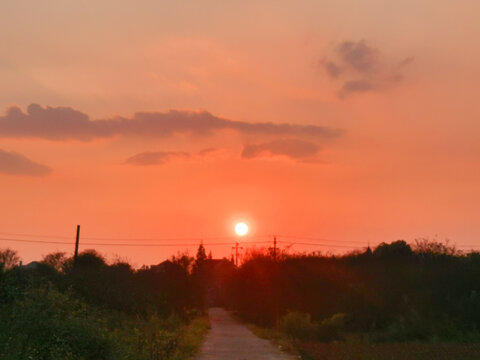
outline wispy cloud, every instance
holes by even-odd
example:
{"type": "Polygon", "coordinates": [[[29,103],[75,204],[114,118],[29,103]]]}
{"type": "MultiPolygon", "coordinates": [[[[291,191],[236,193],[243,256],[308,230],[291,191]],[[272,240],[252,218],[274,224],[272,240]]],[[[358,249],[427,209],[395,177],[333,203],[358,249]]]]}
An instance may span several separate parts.
{"type": "Polygon", "coordinates": [[[118,117],[110,119],[91,120],[88,115],[68,107],[44,107],[32,103],[25,114],[18,106],[10,107],[4,116],[0,116],[0,137],[7,138],[39,138],[59,141],[72,139],[84,141],[88,141],[97,138],[107,138],[115,136],[162,137],[167,137],[176,134],[189,134],[197,136],[204,136],[220,130],[233,130],[243,134],[254,134],[276,136],[305,136],[318,139],[331,139],[336,138],[343,134],[341,130],[319,125],[303,125],[288,123],[259,122],[253,123],[230,120],[215,116],[205,111],[198,112],[173,110],[166,112],[139,112],[130,118],[118,117]]]}
{"type": "Polygon", "coordinates": [[[191,154],[187,152],[142,152],[131,157],[126,160],[126,164],[142,166],[159,165],[164,164],[170,161],[177,159],[186,159],[191,157],[191,154]]]}
{"type": "Polygon", "coordinates": [[[139,153],[129,158],[125,162],[125,164],[143,166],[162,165],[171,162],[179,160],[200,160],[211,159],[220,153],[221,153],[221,149],[213,148],[206,148],[196,153],[194,152],[184,152],[166,151],[162,151],[154,152],[150,151],[139,153]]]}
{"type": "Polygon", "coordinates": [[[314,143],[297,139],[280,139],[269,142],[257,144],[245,144],[241,156],[244,159],[250,159],[266,157],[286,157],[291,159],[303,161],[315,159],[322,147],[314,143]]]}
{"type": "Polygon", "coordinates": [[[408,57],[395,64],[390,64],[382,55],[380,50],[372,46],[365,40],[358,41],[344,41],[336,47],[331,59],[322,60],[321,63],[329,77],[341,83],[338,95],[343,98],[355,93],[359,93],[375,91],[379,91],[393,85],[403,79],[403,69],[413,62],[414,57],[408,57]]]}
{"type": "Polygon", "coordinates": [[[0,173],[11,175],[41,176],[49,174],[52,170],[48,166],[41,164],[35,162],[20,154],[14,152],[10,152],[0,149],[0,173]]]}

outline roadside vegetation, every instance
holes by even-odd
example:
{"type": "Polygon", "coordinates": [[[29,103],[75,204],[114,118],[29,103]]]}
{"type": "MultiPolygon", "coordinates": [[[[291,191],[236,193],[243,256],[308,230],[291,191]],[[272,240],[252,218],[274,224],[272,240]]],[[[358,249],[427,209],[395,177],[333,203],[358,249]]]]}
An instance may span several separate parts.
{"type": "Polygon", "coordinates": [[[8,360],[33,359],[96,359],[182,360],[193,358],[210,326],[204,310],[210,306],[225,306],[247,323],[258,336],[270,339],[278,347],[307,359],[480,359],[480,253],[462,253],[447,244],[426,240],[419,240],[413,245],[398,241],[340,256],[278,252],[273,256],[272,249],[251,250],[238,268],[228,259],[211,259],[200,244],[195,258],[182,252],[155,266],[134,269],[127,263],[119,261],[110,264],[97,252],[90,250],[81,253],[76,261],[62,253],[47,254],[42,261],[20,266],[16,252],[10,249],[0,251],[0,358],[8,360]]]}
{"type": "Polygon", "coordinates": [[[255,325],[253,329],[256,334],[307,359],[404,359],[447,358],[478,359],[480,355],[480,254],[474,252],[462,253],[447,244],[421,239],[411,246],[403,241],[397,241],[374,248],[338,256],[315,254],[281,254],[275,261],[268,249],[253,251],[229,280],[229,296],[224,299],[226,305],[246,321],[255,325]]]}
{"type": "MultiPolygon", "coordinates": [[[[87,251],[79,255],[75,268],[72,259],[61,253],[49,254],[43,260],[23,267],[17,266],[18,258],[13,250],[2,251],[10,260],[1,264],[0,280],[0,358],[7,360],[39,359],[94,360],[156,360],[165,359],[180,360],[193,358],[209,326],[207,317],[203,314],[193,291],[194,281],[187,269],[177,261],[168,261],[164,265],[134,270],[128,263],[118,262],[108,265],[103,257],[94,251],[87,251]]],[[[194,259],[188,258],[191,264],[194,259]]]]}

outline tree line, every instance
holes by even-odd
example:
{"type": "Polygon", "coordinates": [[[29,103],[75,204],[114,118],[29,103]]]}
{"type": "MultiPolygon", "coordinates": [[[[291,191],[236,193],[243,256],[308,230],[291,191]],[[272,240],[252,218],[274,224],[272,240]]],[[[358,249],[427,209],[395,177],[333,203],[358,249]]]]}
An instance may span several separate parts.
{"type": "Polygon", "coordinates": [[[0,250],[0,357],[7,359],[33,358],[38,359],[162,359],[177,358],[193,352],[207,326],[199,320],[208,306],[222,306],[230,309],[246,320],[259,325],[278,329],[294,338],[321,341],[341,340],[347,334],[357,334],[371,341],[478,341],[480,320],[480,253],[461,253],[452,246],[434,241],[420,240],[411,245],[399,240],[343,255],[324,255],[317,253],[291,253],[279,251],[274,258],[270,248],[249,251],[238,268],[230,259],[213,259],[201,243],[196,254],[179,253],[156,265],[134,269],[128,262],[118,261],[109,264],[102,255],[93,250],[82,251],[76,260],[60,252],[45,255],[41,261],[20,266],[17,253],[10,249],[0,250]],[[196,333],[193,343],[185,343],[187,330],[196,333]]]}

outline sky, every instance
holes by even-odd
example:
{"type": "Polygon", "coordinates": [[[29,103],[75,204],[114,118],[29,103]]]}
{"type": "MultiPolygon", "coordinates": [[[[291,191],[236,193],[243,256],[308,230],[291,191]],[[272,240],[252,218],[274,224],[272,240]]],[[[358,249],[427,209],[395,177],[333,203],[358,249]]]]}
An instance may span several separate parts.
{"type": "Polygon", "coordinates": [[[76,225],[81,224],[80,250],[94,248],[110,257],[127,260],[137,266],[158,263],[184,248],[194,254],[197,242],[226,244],[206,246],[217,257],[232,255],[231,243],[239,241],[245,249],[278,236],[279,245],[298,251],[341,252],[402,238],[411,243],[417,238],[447,239],[461,249],[480,249],[480,106],[478,100],[480,78],[479,1],[413,0],[390,2],[379,0],[219,1],[125,1],[2,0],[0,6],[0,246],[17,249],[25,263],[57,250],[72,253],[76,225]],[[250,227],[249,237],[236,238],[233,229],[237,221],[245,221],[250,227]],[[6,239],[66,242],[62,244],[11,241],[6,239]],[[143,246],[116,246],[117,242],[143,246]]]}

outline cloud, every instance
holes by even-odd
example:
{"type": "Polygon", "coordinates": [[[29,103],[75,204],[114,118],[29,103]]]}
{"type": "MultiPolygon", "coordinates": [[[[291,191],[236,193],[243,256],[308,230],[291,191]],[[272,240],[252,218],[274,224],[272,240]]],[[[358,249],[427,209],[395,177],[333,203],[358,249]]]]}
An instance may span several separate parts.
{"type": "Polygon", "coordinates": [[[0,173],[12,175],[40,176],[48,175],[52,170],[48,166],[37,163],[30,160],[26,157],[20,154],[12,152],[8,152],[0,149],[0,173]]]}
{"type": "Polygon", "coordinates": [[[135,155],[126,160],[126,164],[132,165],[143,166],[162,165],[173,161],[180,160],[190,160],[209,159],[218,155],[221,153],[222,149],[214,148],[206,148],[196,153],[184,152],[175,152],[171,151],[163,152],[162,151],[156,152],[143,152],[135,155]]]}
{"type": "Polygon", "coordinates": [[[109,119],[91,120],[88,115],[68,107],[45,107],[35,104],[30,104],[25,114],[19,107],[14,106],[7,109],[5,115],[0,117],[0,138],[36,138],[60,141],[72,139],[84,141],[88,141],[97,138],[109,138],[114,136],[167,137],[177,134],[190,134],[198,136],[204,136],[220,130],[232,130],[245,134],[256,134],[276,136],[306,136],[319,139],[332,139],[338,137],[342,134],[341,130],[323,126],[313,125],[302,125],[287,123],[260,122],[254,123],[230,120],[215,116],[205,111],[198,112],[173,110],[166,112],[140,112],[129,118],[118,117],[109,119]]]}
{"type": "MultiPolygon", "coordinates": [[[[241,153],[241,158],[245,160],[260,158],[285,158],[303,162],[316,163],[320,162],[317,157],[322,147],[315,143],[295,138],[285,138],[257,144],[245,144],[241,153]]],[[[139,153],[127,159],[124,164],[139,166],[149,166],[162,165],[173,162],[180,161],[202,161],[223,158],[225,154],[225,149],[213,148],[208,148],[195,152],[186,152],[164,151],[152,152],[150,151],[139,153]]]]}
{"type": "Polygon", "coordinates": [[[369,73],[373,72],[378,69],[379,63],[379,50],[368,45],[365,40],[362,40],[357,42],[345,41],[338,47],[337,52],[340,56],[341,60],[352,68],[361,73],[369,73]]]}
{"type": "Polygon", "coordinates": [[[341,67],[338,66],[338,65],[331,61],[326,61],[324,64],[326,70],[329,75],[333,78],[337,78],[342,72],[343,71],[341,67]]]}
{"type": "Polygon", "coordinates": [[[344,98],[352,94],[376,91],[380,91],[398,83],[403,79],[403,70],[414,61],[414,57],[407,57],[398,62],[391,64],[383,57],[379,49],[372,46],[364,40],[358,41],[344,41],[336,47],[333,56],[334,60],[328,59],[321,61],[326,72],[331,79],[341,82],[340,89],[338,93],[339,97],[344,98]]]}
{"type": "Polygon", "coordinates": [[[347,81],[344,83],[340,92],[340,96],[343,97],[349,94],[357,92],[365,92],[370,91],[374,89],[374,84],[367,80],[354,80],[352,81],[347,81]]]}
{"type": "Polygon", "coordinates": [[[183,159],[190,158],[192,154],[185,152],[142,152],[131,157],[127,159],[126,164],[142,166],[161,165],[173,160],[178,159],[183,159]]]}
{"type": "Polygon", "coordinates": [[[222,151],[222,149],[216,148],[207,148],[198,152],[198,155],[201,157],[208,157],[217,154],[222,151]]]}
{"type": "Polygon", "coordinates": [[[281,139],[259,144],[245,144],[241,156],[244,159],[251,159],[263,157],[270,157],[281,156],[296,160],[313,160],[321,149],[321,147],[314,143],[305,141],[298,139],[281,139]]]}
{"type": "Polygon", "coordinates": [[[400,69],[402,67],[403,67],[407,66],[414,62],[414,58],[412,57],[406,57],[408,58],[404,58],[399,64],[400,69]]]}

